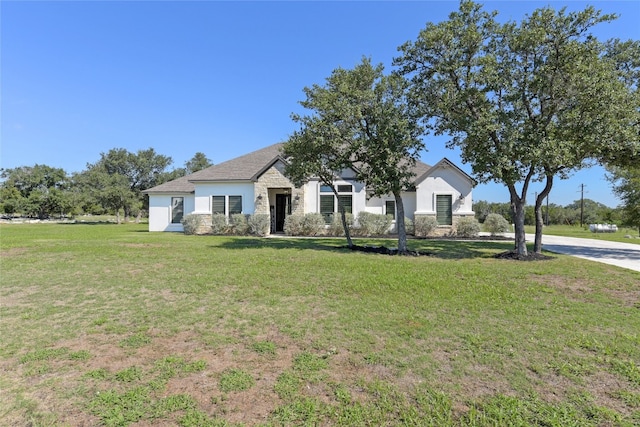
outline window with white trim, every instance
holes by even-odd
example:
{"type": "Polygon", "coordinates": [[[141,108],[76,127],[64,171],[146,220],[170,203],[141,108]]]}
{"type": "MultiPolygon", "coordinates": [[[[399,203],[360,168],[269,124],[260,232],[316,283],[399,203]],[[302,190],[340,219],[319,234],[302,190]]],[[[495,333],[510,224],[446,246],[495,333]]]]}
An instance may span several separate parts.
{"type": "Polygon", "coordinates": [[[353,186],[349,184],[341,184],[336,187],[339,196],[336,199],[331,186],[323,185],[320,186],[320,212],[323,216],[326,224],[331,224],[333,220],[334,215],[340,211],[339,207],[343,206],[346,213],[353,213],[353,186]]]}
{"type": "Polygon", "coordinates": [[[242,213],[242,196],[231,195],[227,196],[223,195],[221,196],[212,196],[212,214],[221,214],[229,217],[234,214],[242,213]]]}
{"type": "Polygon", "coordinates": [[[171,223],[174,224],[180,223],[183,218],[184,212],[184,197],[171,197],[171,223]]]}

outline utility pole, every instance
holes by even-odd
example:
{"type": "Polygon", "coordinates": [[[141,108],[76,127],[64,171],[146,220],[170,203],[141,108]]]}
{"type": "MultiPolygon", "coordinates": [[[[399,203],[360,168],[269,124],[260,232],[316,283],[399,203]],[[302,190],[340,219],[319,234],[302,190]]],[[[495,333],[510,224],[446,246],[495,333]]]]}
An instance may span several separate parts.
{"type": "Polygon", "coordinates": [[[583,227],[584,209],[584,189],[585,185],[583,184],[581,184],[581,195],[580,222],[581,227],[583,227]]]}
{"type": "Polygon", "coordinates": [[[546,225],[549,226],[549,194],[547,194],[546,201],[546,225]]]}

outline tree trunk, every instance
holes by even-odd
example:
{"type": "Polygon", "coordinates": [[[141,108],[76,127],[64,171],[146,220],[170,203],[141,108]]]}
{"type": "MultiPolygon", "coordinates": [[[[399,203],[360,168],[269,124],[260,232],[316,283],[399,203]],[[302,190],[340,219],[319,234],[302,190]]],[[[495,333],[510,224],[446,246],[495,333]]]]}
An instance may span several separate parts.
{"type": "Polygon", "coordinates": [[[542,236],[544,223],[542,213],[542,204],[545,198],[549,193],[552,187],[553,181],[553,175],[546,175],[546,183],[545,187],[541,193],[537,197],[535,203],[535,226],[534,253],[540,254],[542,251],[542,236]]]}
{"type": "Polygon", "coordinates": [[[526,243],[524,224],[525,220],[525,203],[526,199],[519,197],[512,192],[511,197],[511,209],[514,222],[515,242],[515,250],[518,255],[527,256],[528,254],[526,243]]]}
{"type": "Polygon", "coordinates": [[[351,248],[353,247],[353,243],[350,235],[350,231],[346,218],[346,213],[344,207],[339,201],[339,199],[338,198],[339,211],[340,211],[342,223],[346,238],[348,247],[351,248]]]}
{"type": "Polygon", "coordinates": [[[394,194],[396,205],[397,213],[396,220],[396,224],[398,235],[398,254],[407,254],[407,240],[405,220],[403,201],[399,192],[394,194]]]}
{"type": "Polygon", "coordinates": [[[117,224],[121,224],[120,210],[118,207],[116,210],[116,214],[117,224]]]}

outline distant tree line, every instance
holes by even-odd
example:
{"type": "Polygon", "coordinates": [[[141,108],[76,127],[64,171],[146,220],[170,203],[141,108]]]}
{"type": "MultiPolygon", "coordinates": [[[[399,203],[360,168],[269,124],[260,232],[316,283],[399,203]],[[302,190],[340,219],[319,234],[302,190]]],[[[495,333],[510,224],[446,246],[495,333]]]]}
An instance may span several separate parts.
{"type": "Polygon", "coordinates": [[[148,210],[148,200],[142,192],[150,188],[208,167],[213,163],[203,154],[199,152],[181,168],[168,169],[174,161],[169,157],[158,153],[152,148],[138,151],[134,153],[122,148],[115,148],[101,154],[99,159],[94,163],[88,163],[86,169],[80,172],[69,174],[63,169],[44,165],[22,166],[14,168],[0,169],[0,211],[9,216],[20,215],[28,217],[43,219],[54,217],[71,217],[83,214],[99,215],[104,214],[116,215],[118,222],[134,217],[139,220],[148,210]]]}
{"type": "MultiPolygon", "coordinates": [[[[624,207],[615,208],[611,208],[603,204],[590,199],[584,199],[583,201],[577,200],[565,206],[562,206],[552,203],[542,206],[542,217],[545,225],[581,225],[581,219],[583,224],[613,224],[634,226],[633,223],[625,223],[624,207]]],[[[473,208],[477,220],[482,224],[489,214],[493,213],[501,215],[511,223],[513,222],[510,203],[494,203],[481,200],[473,203],[473,208]]],[[[525,215],[524,219],[525,225],[535,225],[535,208],[532,204],[525,206],[525,215]]]]}

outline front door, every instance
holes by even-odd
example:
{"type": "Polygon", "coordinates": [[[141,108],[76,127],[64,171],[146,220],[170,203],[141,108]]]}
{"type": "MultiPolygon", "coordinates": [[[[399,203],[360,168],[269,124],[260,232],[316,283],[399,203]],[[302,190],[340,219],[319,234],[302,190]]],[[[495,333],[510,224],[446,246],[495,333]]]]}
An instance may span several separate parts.
{"type": "Polygon", "coordinates": [[[286,216],[291,214],[291,194],[276,194],[275,222],[275,231],[280,232],[284,231],[284,224],[286,216]]]}

